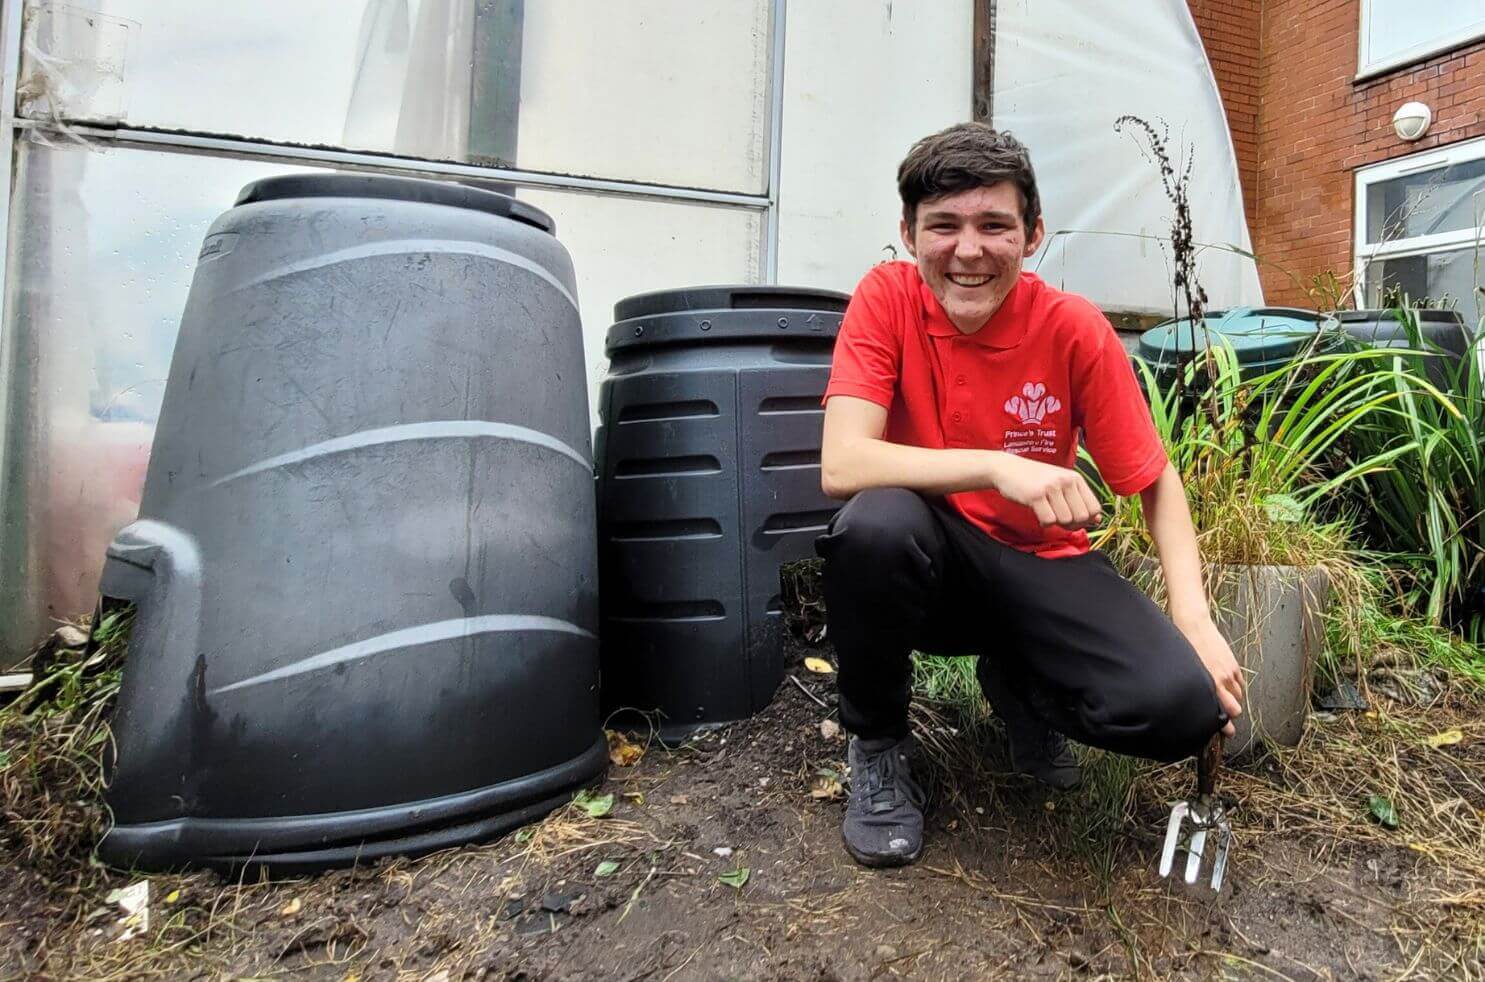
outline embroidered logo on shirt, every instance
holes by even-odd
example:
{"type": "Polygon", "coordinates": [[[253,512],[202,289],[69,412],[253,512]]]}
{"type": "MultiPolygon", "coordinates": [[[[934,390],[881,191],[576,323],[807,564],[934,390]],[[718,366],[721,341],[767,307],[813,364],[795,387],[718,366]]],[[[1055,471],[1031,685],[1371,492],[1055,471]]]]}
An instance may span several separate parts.
{"type": "Polygon", "coordinates": [[[1048,413],[1054,413],[1060,409],[1063,404],[1055,396],[1045,395],[1045,386],[1039,382],[1028,382],[1023,385],[1020,395],[1013,396],[1004,405],[1004,409],[1019,420],[1024,425],[1036,424],[1041,425],[1048,413]]]}

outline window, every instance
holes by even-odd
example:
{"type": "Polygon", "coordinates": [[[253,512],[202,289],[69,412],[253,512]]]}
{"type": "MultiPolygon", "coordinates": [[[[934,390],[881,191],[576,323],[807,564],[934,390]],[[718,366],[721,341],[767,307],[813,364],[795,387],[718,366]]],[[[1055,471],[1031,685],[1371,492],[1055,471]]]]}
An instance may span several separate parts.
{"type": "Polygon", "coordinates": [[[1471,326],[1479,323],[1481,307],[1475,286],[1482,281],[1477,269],[1485,258],[1485,140],[1475,140],[1361,169],[1357,174],[1356,265],[1361,302],[1368,307],[1382,307],[1395,290],[1417,301],[1443,302],[1457,309],[1471,326]]]}
{"type": "Polygon", "coordinates": [[[1358,78],[1374,75],[1485,36],[1485,0],[1361,0],[1358,78]]]}

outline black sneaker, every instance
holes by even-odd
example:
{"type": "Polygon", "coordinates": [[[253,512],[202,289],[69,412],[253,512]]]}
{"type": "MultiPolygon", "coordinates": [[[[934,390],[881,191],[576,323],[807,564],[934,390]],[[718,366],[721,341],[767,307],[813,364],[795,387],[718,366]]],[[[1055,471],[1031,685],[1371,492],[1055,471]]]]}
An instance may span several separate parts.
{"type": "Polygon", "coordinates": [[[1028,775],[1057,790],[1071,790],[1081,783],[1082,775],[1079,763],[1064,737],[1045,723],[1014,691],[1007,681],[1003,670],[990,658],[982,656],[977,659],[976,673],[982,689],[996,714],[1005,724],[1013,771],[1028,775]]]}
{"type": "Polygon", "coordinates": [[[922,849],[924,792],[911,775],[908,757],[912,745],[910,738],[865,740],[852,737],[848,750],[850,792],[841,833],[847,850],[862,865],[876,868],[902,866],[916,861],[922,849]]]}

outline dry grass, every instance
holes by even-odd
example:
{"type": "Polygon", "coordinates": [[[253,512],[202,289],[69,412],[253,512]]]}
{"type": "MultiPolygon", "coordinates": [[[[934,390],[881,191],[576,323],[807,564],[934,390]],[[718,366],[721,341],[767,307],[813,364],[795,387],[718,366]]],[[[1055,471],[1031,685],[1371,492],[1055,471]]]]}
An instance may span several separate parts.
{"type": "Polygon", "coordinates": [[[63,626],[31,659],[36,678],[30,688],[0,710],[0,824],[0,845],[31,864],[85,863],[109,821],[103,802],[103,759],[111,738],[107,723],[118,690],[123,650],[128,630],[128,613],[114,620],[86,646],[67,647],[65,640],[71,634],[84,637],[89,629],[87,620],[63,626]]]}
{"type": "MultiPolygon", "coordinates": [[[[573,805],[495,844],[300,880],[230,883],[206,873],[153,876],[152,925],[142,937],[116,942],[118,911],[100,902],[107,888],[130,882],[89,862],[105,816],[99,797],[108,701],[118,682],[104,660],[86,674],[73,654],[59,658],[49,699],[27,698],[0,712],[4,838],[11,889],[26,900],[0,915],[0,927],[45,924],[26,952],[0,952],[0,971],[104,979],[227,975],[284,976],[304,973],[415,978],[501,966],[509,955],[509,903],[531,903],[607,858],[623,862],[605,887],[620,916],[671,877],[696,875],[685,846],[656,838],[656,826],[616,817],[594,819],[573,805]]],[[[1382,919],[1346,926],[1379,939],[1410,976],[1485,980],[1485,717],[1477,688],[1455,681],[1419,707],[1373,695],[1375,711],[1316,718],[1303,743],[1224,770],[1219,788],[1234,806],[1233,875],[1248,894],[1373,863],[1378,884],[1365,900],[1382,919]],[[1370,817],[1366,798],[1384,794],[1396,805],[1401,827],[1388,830],[1370,817]],[[1265,837],[1293,851],[1292,862],[1264,868],[1257,845],[1265,837]],[[1458,728],[1459,742],[1432,748],[1427,738],[1458,728]]],[[[974,694],[971,665],[937,678],[937,697],[914,703],[914,727],[939,806],[972,827],[978,809],[1006,819],[1068,861],[1044,873],[1060,894],[992,883],[978,870],[950,864],[928,870],[999,904],[981,926],[1013,938],[1039,938],[1069,919],[1103,924],[1113,947],[1083,953],[1102,965],[1115,955],[1131,974],[1308,977],[1308,965],[1252,961],[1236,943],[1200,942],[1215,924],[1241,939],[1240,919],[1211,898],[1153,880],[1149,866],[1170,802],[1191,793],[1194,777],[1190,765],[1157,766],[1088,751],[1086,787],[1043,808],[1040,791],[1007,773],[996,724],[974,694]]],[[[870,918],[884,881],[861,873],[844,892],[774,898],[766,903],[789,909],[791,922],[816,934],[870,918]]],[[[819,764],[801,748],[799,760],[778,761],[768,798],[801,793],[819,764]]],[[[664,795],[663,775],[635,779],[620,771],[615,790],[664,795]]],[[[901,948],[899,970],[909,971],[923,953],[916,944],[901,948]]],[[[1353,890],[1364,878],[1331,881],[1330,892],[1353,890]]],[[[744,752],[748,734],[739,730],[725,752],[744,752]]],[[[690,947],[674,956],[675,965],[703,958],[690,947]]],[[[1359,916],[1338,908],[1325,916],[1341,919],[1359,916]]]]}
{"type": "MultiPolygon", "coordinates": [[[[1425,707],[1378,699],[1370,711],[1317,716],[1298,748],[1269,748],[1262,756],[1225,767],[1219,779],[1219,793],[1229,802],[1234,829],[1233,865],[1252,888],[1291,883],[1314,870],[1355,862],[1384,865],[1371,871],[1380,885],[1393,868],[1402,893],[1396,899],[1380,888],[1365,900],[1385,906],[1389,922],[1365,928],[1389,939],[1411,976],[1485,980],[1485,722],[1477,689],[1459,681],[1425,707]],[[1301,843],[1308,851],[1295,866],[1269,870],[1244,867],[1245,845],[1264,837],[1301,843]],[[1390,830],[1372,816],[1368,802],[1372,795],[1386,796],[1395,806],[1400,826],[1390,830]],[[1455,731],[1458,741],[1434,748],[1428,740],[1455,731]]],[[[1193,922],[1212,915],[1211,903],[1129,875],[1144,868],[1161,835],[1170,804],[1194,793],[1192,764],[1160,765],[1089,751],[1085,753],[1085,787],[1045,816],[1037,831],[1058,841],[1058,851],[1080,864],[1091,895],[1127,941],[1125,955],[1138,974],[1156,975],[1150,954],[1176,947],[1193,922]]],[[[972,821],[971,804],[998,778],[982,749],[989,723],[951,703],[915,707],[915,732],[941,801],[972,821]]],[[[1022,907],[1046,902],[1033,896],[1002,897],[1022,907]]],[[[976,879],[961,869],[937,871],[949,877],[976,879]]],[[[1333,879],[1332,889],[1354,889],[1333,879]]],[[[1242,976],[1242,965],[1222,963],[1242,976]]],[[[1311,970],[1295,964],[1297,978],[1311,970]]]]}

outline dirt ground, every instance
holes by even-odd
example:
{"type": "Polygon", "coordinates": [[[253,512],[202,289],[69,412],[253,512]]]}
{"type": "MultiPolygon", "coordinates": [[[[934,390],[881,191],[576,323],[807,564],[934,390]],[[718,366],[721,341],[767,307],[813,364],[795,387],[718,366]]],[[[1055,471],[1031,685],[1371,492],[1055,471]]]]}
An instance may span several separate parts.
{"type": "MultiPolygon", "coordinates": [[[[1374,726],[1407,726],[1407,720],[1352,714],[1315,722],[1299,757],[1253,761],[1231,776],[1236,838],[1223,894],[1158,878],[1156,861],[1170,800],[1193,782],[1191,766],[1144,767],[1126,788],[1106,760],[1081,791],[1057,796],[1006,772],[1005,751],[992,730],[954,731],[929,707],[916,717],[938,788],[924,856],[913,868],[882,872],[859,868],[838,840],[843,798],[832,798],[829,773],[844,774],[845,738],[821,733],[834,697],[830,677],[804,671],[797,648],[790,673],[768,711],[669,752],[652,744],[637,765],[613,769],[601,792],[615,795],[611,814],[594,819],[575,806],[493,844],[285,882],[232,884],[210,873],[152,876],[149,927],[137,937],[119,941],[121,911],[105,897],[139,878],[91,867],[80,874],[0,853],[0,977],[251,977],[583,980],[1182,977],[1331,979],[1485,978],[1485,889],[1426,839],[1382,828],[1369,821],[1360,789],[1339,788],[1332,804],[1265,807],[1284,793],[1294,760],[1374,726]]],[[[1468,727],[1457,745],[1419,750],[1442,777],[1463,774],[1447,803],[1471,829],[1485,829],[1478,779],[1485,774],[1485,731],[1468,727]]]]}

